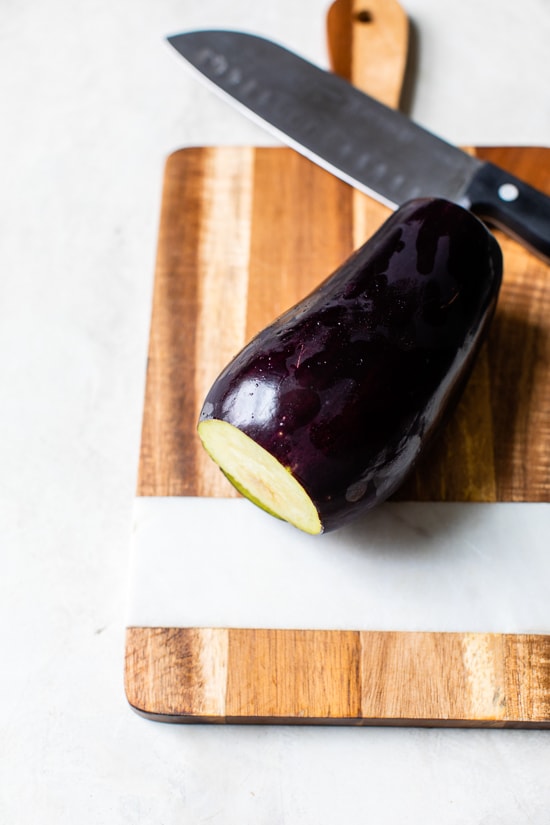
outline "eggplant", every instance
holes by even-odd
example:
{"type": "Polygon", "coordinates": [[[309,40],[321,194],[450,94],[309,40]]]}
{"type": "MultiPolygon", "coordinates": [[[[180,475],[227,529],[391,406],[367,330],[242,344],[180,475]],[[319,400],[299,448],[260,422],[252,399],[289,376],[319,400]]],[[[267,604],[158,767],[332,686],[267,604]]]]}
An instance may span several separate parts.
{"type": "Polygon", "coordinates": [[[204,447],[238,491],[262,508],[308,533],[317,534],[338,528],[380,503],[397,490],[434,437],[463,388],[495,309],[502,278],[502,255],[496,239],[479,219],[462,207],[439,198],[412,199],[392,215],[375,234],[314,291],[253,338],[218,376],[205,399],[197,429],[204,447]]]}

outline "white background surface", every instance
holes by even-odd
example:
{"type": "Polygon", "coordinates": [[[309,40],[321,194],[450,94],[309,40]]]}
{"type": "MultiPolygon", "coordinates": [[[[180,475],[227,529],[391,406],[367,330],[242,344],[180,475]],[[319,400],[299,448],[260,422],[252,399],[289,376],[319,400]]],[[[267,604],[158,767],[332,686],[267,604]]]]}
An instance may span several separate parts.
{"type": "MultiPolygon", "coordinates": [[[[0,583],[1,672],[0,687],[0,821],[26,825],[174,823],[312,823],[479,823],[483,825],[547,824],[550,817],[550,735],[546,732],[174,727],[145,722],[128,709],[122,690],[124,628],[129,568],[129,547],[138,455],[155,249],[164,159],[181,146],[228,143],[269,144],[273,141],[194,82],[163,43],[163,35],[191,27],[226,26],[245,28],[277,39],[325,65],[324,2],[284,0],[264,4],[247,0],[72,2],[65,0],[4,0],[0,9],[0,517],[2,564],[0,583]]],[[[550,11],[547,0],[408,0],[403,4],[414,22],[417,53],[412,115],[444,136],[462,144],[549,144],[550,135],[549,69],[550,11]]]]}

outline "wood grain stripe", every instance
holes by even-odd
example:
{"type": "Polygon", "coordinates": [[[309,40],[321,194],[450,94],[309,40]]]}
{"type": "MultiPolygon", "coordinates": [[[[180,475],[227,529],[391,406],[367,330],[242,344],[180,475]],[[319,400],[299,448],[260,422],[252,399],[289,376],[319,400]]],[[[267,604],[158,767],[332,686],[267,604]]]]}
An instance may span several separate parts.
{"type": "Polygon", "coordinates": [[[550,727],[550,636],[526,634],[348,631],[249,629],[178,629],[133,627],[127,629],[126,688],[129,703],[143,715],[175,721],[186,721],[405,725],[409,724],[468,727],[550,727]]]}
{"type": "Polygon", "coordinates": [[[190,434],[195,405],[193,397],[196,358],[194,327],[198,311],[198,253],[204,202],[202,194],[205,154],[200,148],[177,151],[166,162],[154,287],[137,492],[141,495],[188,495],[193,493],[196,474],[196,449],[190,434]]]}
{"type": "Polygon", "coordinates": [[[265,148],[256,150],[255,156],[248,305],[246,329],[248,339],[305,296],[335,270],[350,253],[353,247],[352,190],[331,175],[296,153],[265,148]],[[330,222],[326,220],[329,210],[332,216],[330,222]]]}
{"type": "Polygon", "coordinates": [[[391,210],[387,207],[373,200],[358,190],[352,190],[353,234],[353,248],[356,249],[365,243],[384,222],[391,215],[391,210]]]}
{"type": "Polygon", "coordinates": [[[466,691],[464,695],[468,697],[468,701],[464,708],[464,716],[481,712],[487,708],[491,708],[491,717],[495,723],[505,719],[507,710],[507,693],[505,687],[505,653],[506,637],[501,635],[475,634],[465,634],[461,640],[461,657],[464,669],[466,691]]]}
{"type": "Polygon", "coordinates": [[[495,465],[499,500],[524,501],[525,490],[529,490],[529,498],[534,501],[549,501],[550,459],[550,383],[548,379],[548,366],[550,362],[550,329],[548,323],[550,311],[550,278],[540,279],[540,262],[532,256],[524,255],[522,267],[512,267],[516,246],[507,238],[499,237],[507,261],[509,277],[504,281],[500,310],[496,316],[489,341],[490,377],[491,393],[495,402],[492,409],[494,425],[495,465]]]}
{"type": "Polygon", "coordinates": [[[352,26],[353,0],[335,0],[329,7],[327,13],[327,39],[330,57],[331,70],[350,82],[352,78],[352,26]]]}
{"type": "Polygon", "coordinates": [[[505,638],[505,660],[506,692],[511,708],[508,712],[508,718],[514,710],[518,718],[527,718],[543,727],[550,727],[550,645],[546,636],[526,635],[519,637],[508,634],[505,638]]]}
{"type": "Polygon", "coordinates": [[[226,717],[236,721],[269,720],[322,720],[326,722],[358,719],[360,715],[359,648],[359,635],[351,631],[338,632],[337,643],[333,633],[329,631],[285,630],[257,630],[235,629],[230,631],[226,717]]]}
{"type": "MultiPolygon", "coordinates": [[[[504,278],[498,309],[488,342],[497,499],[504,501],[550,501],[550,383],[548,379],[550,362],[550,278],[548,265],[501,232],[495,231],[504,253],[504,278]]],[[[479,157],[497,164],[550,194],[550,150],[533,148],[524,150],[513,147],[489,147],[475,151],[479,157]]]]}
{"type": "Polygon", "coordinates": [[[195,717],[203,721],[223,721],[227,678],[228,631],[220,629],[178,628],[128,628],[126,634],[126,654],[125,687],[129,703],[143,714],[156,718],[195,717]]]}
{"type": "Polygon", "coordinates": [[[371,0],[367,3],[362,0],[336,0],[329,8],[327,16],[327,31],[332,70],[388,106],[398,107],[408,54],[409,26],[406,14],[396,0],[371,0]]]}
{"type": "MultiPolygon", "coordinates": [[[[214,149],[206,150],[205,172],[202,185],[203,211],[197,258],[200,275],[198,282],[198,313],[195,322],[195,342],[196,362],[195,366],[193,427],[189,434],[197,446],[196,423],[205,397],[211,385],[219,373],[245,343],[250,245],[254,148],[227,147],[222,151],[214,149]]],[[[197,495],[235,496],[235,491],[201,447],[196,455],[197,495]]]]}

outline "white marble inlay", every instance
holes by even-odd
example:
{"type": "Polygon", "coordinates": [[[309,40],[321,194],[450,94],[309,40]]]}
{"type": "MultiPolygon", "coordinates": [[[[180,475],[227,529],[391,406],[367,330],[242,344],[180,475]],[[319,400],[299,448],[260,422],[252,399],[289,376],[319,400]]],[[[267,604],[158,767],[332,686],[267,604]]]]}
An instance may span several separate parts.
{"type": "Polygon", "coordinates": [[[132,580],[127,621],[129,625],[431,630],[506,632],[550,632],[550,608],[546,591],[550,575],[550,504],[527,503],[471,504],[439,503],[387,503],[353,525],[320,537],[312,537],[276,520],[242,499],[175,498],[145,497],[136,499],[132,559],[132,580]]]}

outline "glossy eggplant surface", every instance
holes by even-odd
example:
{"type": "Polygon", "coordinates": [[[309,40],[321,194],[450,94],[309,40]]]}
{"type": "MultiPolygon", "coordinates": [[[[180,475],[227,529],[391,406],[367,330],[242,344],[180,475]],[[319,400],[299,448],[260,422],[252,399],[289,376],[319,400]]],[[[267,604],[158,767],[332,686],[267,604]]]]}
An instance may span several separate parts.
{"type": "Polygon", "coordinates": [[[234,485],[260,507],[312,534],[338,528],[384,500],[401,485],[440,426],[464,384],[496,306],[502,275],[502,257],[497,241],[482,222],[466,209],[441,199],[417,199],[404,205],[359,249],[317,289],[253,338],[220,374],[205,399],[199,422],[199,434],[205,447],[234,485]]]}

